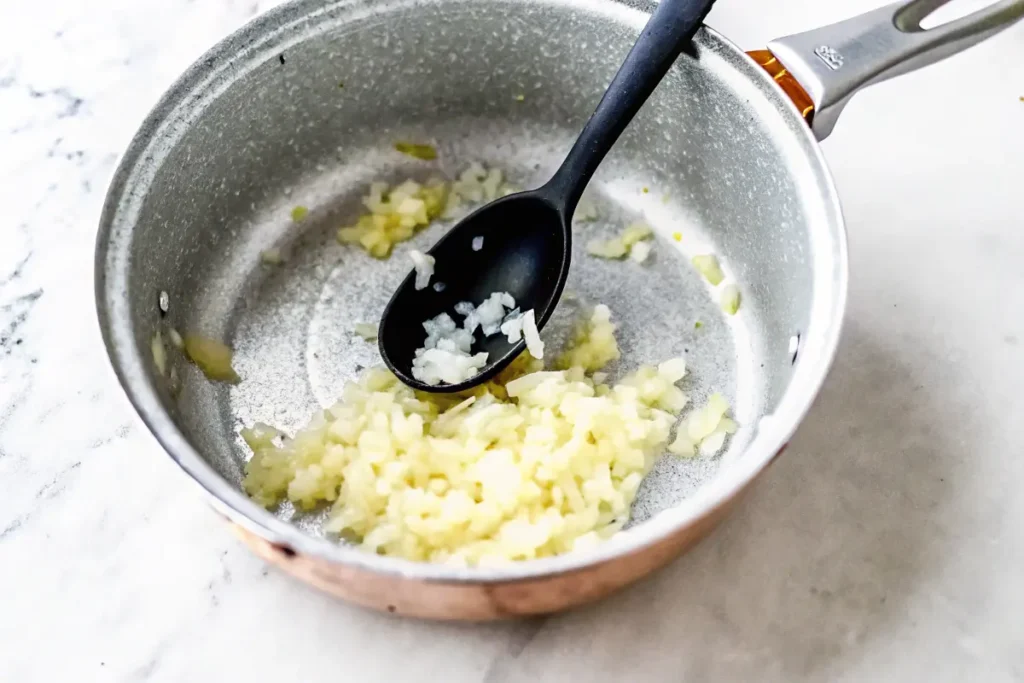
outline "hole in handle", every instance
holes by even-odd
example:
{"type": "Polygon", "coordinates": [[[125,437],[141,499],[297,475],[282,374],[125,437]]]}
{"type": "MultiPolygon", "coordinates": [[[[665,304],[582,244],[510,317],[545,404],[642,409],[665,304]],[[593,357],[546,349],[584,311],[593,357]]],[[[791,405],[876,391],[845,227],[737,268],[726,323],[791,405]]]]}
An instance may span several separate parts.
{"type": "Polygon", "coordinates": [[[992,0],[920,0],[910,3],[898,12],[896,18],[896,27],[905,32],[919,32],[931,30],[956,21],[995,4],[992,0]]]}

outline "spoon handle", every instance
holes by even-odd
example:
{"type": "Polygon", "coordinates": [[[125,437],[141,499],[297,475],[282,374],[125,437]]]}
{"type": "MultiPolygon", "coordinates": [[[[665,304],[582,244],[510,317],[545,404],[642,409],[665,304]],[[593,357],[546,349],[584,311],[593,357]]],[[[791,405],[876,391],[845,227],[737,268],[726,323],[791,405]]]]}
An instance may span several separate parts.
{"type": "Polygon", "coordinates": [[[682,50],[689,42],[712,7],[714,0],[661,0],[562,165],[543,189],[550,199],[563,207],[567,218],[571,216],[587,184],[606,154],[664,76],[682,50]]]}

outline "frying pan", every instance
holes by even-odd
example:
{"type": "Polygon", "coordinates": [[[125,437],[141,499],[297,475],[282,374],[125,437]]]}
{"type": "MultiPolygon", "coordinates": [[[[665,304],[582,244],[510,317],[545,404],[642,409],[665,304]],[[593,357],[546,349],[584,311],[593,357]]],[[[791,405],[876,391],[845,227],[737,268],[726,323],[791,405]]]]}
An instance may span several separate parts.
{"type": "Polygon", "coordinates": [[[375,321],[409,265],[404,249],[429,247],[447,226],[433,225],[383,262],[333,240],[336,227],[353,221],[369,182],[456,174],[472,161],[499,168],[523,188],[541,183],[557,166],[650,14],[652,2],[597,0],[296,0],[258,18],[213,48],[178,80],[143,123],[116,171],[101,217],[96,254],[96,295],[101,328],[112,364],[132,404],[172,459],[205,490],[212,504],[258,555],[327,592],[373,608],[429,618],[484,619],[552,612],[599,598],[655,570],[705,535],[785,446],[824,381],[839,338],[847,292],[847,247],[841,205],[816,141],[828,135],[847,100],[861,88],[953,54],[997,32],[1024,16],[1024,0],[1005,0],[927,31],[920,24],[943,0],[901,2],[834,25],[777,40],[749,55],[709,28],[700,31],[605,161],[587,193],[601,218],[578,228],[577,246],[642,218],[657,231],[656,251],[646,266],[588,258],[578,246],[566,290],[577,295],[561,305],[544,332],[555,345],[585,304],[606,303],[619,325],[623,359],[612,373],[682,354],[688,361],[687,391],[698,406],[714,390],[727,395],[741,428],[716,458],[661,457],[643,482],[627,529],[593,550],[495,567],[447,567],[374,555],[322,535],[323,513],[300,514],[286,504],[269,512],[250,501],[239,488],[248,454],[238,429],[257,420],[294,430],[316,409],[334,402],[345,381],[380,361],[375,347],[351,335],[356,322],[375,321]],[[210,383],[173,348],[161,373],[149,352],[152,337],[170,327],[230,341],[242,383],[210,383]],[[689,258],[712,251],[743,293],[739,314],[726,316],[689,258]],[[394,152],[395,140],[431,141],[440,153],[429,163],[394,152]],[[274,246],[288,257],[283,266],[262,265],[259,253],[274,246]],[[300,204],[310,211],[299,223],[289,213],[300,204]]]}

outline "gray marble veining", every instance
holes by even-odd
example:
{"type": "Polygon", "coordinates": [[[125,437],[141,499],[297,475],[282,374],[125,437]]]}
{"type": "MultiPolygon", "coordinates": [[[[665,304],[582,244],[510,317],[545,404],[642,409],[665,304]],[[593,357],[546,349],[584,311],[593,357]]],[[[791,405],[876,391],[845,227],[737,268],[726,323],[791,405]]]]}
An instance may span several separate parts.
{"type": "MultiPolygon", "coordinates": [[[[1020,227],[1019,183],[1024,145],[1024,27],[1018,27],[963,56],[866,92],[852,102],[825,150],[840,187],[850,227],[853,276],[848,327],[832,377],[790,448],[721,530],[667,570],[610,600],[566,615],[511,624],[447,625],[403,621],[339,604],[269,569],[239,545],[139,424],[109,369],[95,322],[92,289],[92,240],[106,182],[138,122],[172,79],[213,42],[274,2],[114,0],[0,5],[0,326],[0,665],[0,681],[402,680],[444,675],[448,681],[676,680],[845,681],[1024,681],[1024,426],[1024,232],[1020,227]]],[[[873,0],[793,1],[769,10],[722,0],[708,22],[745,46],[868,9],[873,0]]]]}

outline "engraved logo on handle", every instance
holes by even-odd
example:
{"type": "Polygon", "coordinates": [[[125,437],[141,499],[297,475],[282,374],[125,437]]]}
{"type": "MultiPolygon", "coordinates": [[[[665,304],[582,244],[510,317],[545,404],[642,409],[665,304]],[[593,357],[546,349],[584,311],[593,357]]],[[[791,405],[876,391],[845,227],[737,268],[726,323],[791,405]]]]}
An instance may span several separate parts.
{"type": "Polygon", "coordinates": [[[814,50],[814,54],[831,70],[836,71],[840,69],[844,63],[844,58],[838,51],[826,45],[822,45],[814,50]]]}

